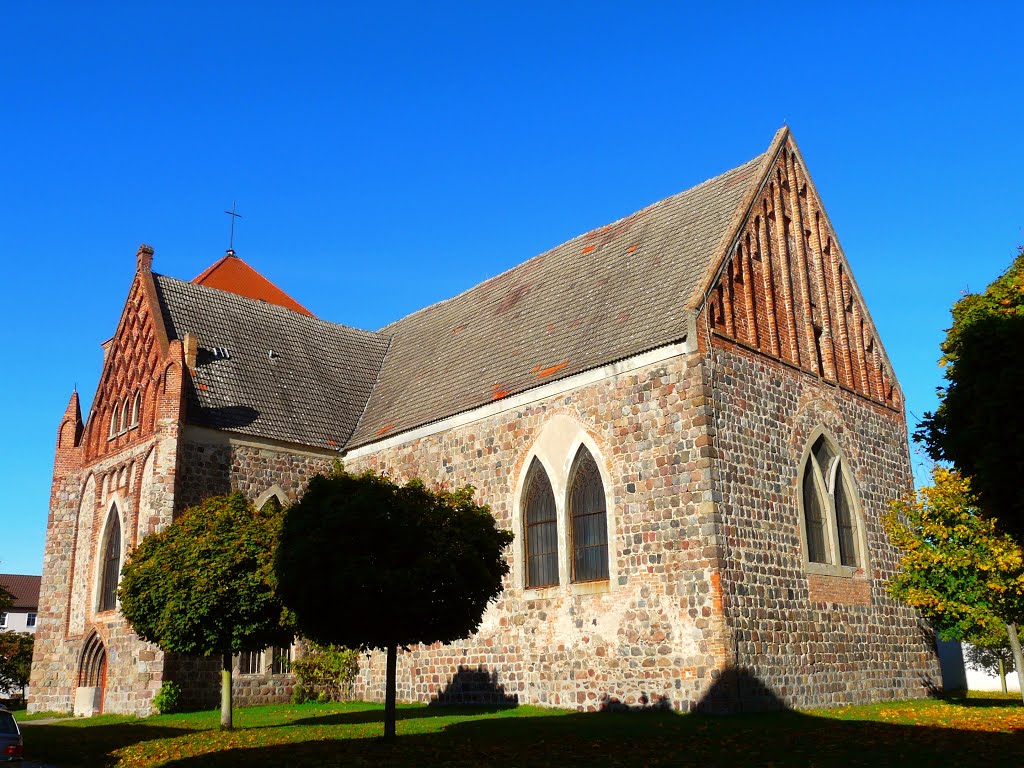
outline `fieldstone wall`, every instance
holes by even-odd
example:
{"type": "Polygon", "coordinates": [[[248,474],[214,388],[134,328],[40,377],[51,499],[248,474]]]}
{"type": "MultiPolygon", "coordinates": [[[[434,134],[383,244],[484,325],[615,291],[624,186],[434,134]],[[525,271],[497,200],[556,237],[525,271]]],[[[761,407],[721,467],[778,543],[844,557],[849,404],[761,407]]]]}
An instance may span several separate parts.
{"type": "MultiPolygon", "coordinates": [[[[260,443],[248,437],[241,440],[223,433],[188,426],[180,447],[181,468],[176,513],[213,495],[239,491],[256,502],[269,493],[283,496],[283,503],[295,502],[313,474],[330,470],[336,457],[333,453],[318,453],[271,442],[260,443]]],[[[219,707],[221,661],[219,657],[192,657],[176,654],[167,654],[166,677],[181,686],[183,706],[193,709],[219,707]]],[[[294,675],[271,675],[269,670],[256,676],[239,674],[236,657],[232,685],[234,703],[240,706],[289,701],[294,683],[294,675]]]]}
{"type": "Polygon", "coordinates": [[[269,442],[261,443],[249,438],[239,440],[209,429],[188,427],[181,448],[182,468],[177,509],[182,510],[201,501],[209,496],[239,491],[255,502],[270,489],[280,489],[287,504],[297,501],[312,475],[331,470],[337,453],[316,452],[269,442]]]}
{"type": "Polygon", "coordinates": [[[758,709],[771,706],[816,707],[923,696],[942,683],[933,635],[916,613],[889,598],[884,587],[896,568],[897,554],[882,530],[880,519],[889,501],[913,486],[903,413],[743,348],[723,345],[713,347],[713,361],[705,367],[715,406],[713,443],[716,454],[715,490],[721,497],[721,520],[726,537],[722,576],[723,598],[736,650],[736,665],[745,672],[733,695],[736,709],[758,709]],[[837,441],[855,480],[868,546],[867,567],[847,576],[812,574],[805,568],[798,501],[799,464],[812,430],[823,425],[837,441]]]}
{"type": "MultiPolygon", "coordinates": [[[[502,700],[594,710],[611,698],[627,704],[664,697],[677,710],[694,708],[725,666],[725,633],[719,582],[713,505],[709,505],[710,459],[706,442],[707,402],[699,370],[686,355],[604,379],[577,389],[346,461],[349,469],[373,468],[403,480],[418,476],[429,484],[473,485],[501,525],[518,535],[508,554],[513,567],[500,598],[487,609],[480,630],[468,640],[450,645],[420,646],[399,655],[398,698],[408,700],[502,700]],[[609,527],[611,579],[605,583],[572,585],[563,580],[556,588],[525,589],[522,573],[522,532],[518,529],[514,498],[531,453],[554,422],[570,422],[589,439],[609,484],[613,524],[609,527]]],[[[355,695],[372,699],[383,699],[384,657],[376,653],[364,658],[355,695]]],[[[567,468],[572,455],[549,458],[567,468]]],[[[557,494],[565,481],[551,478],[557,494]]]]}
{"type": "Polygon", "coordinates": [[[96,611],[98,566],[108,516],[113,503],[118,507],[122,534],[122,563],[143,533],[169,525],[175,475],[175,435],[162,432],[121,449],[55,481],[47,539],[32,678],[31,711],[70,711],[73,707],[82,649],[94,632],[102,640],[106,654],[107,672],[102,711],[144,715],[150,712],[150,701],[163,680],[162,654],[155,647],[138,639],[118,611],[96,611]]]}

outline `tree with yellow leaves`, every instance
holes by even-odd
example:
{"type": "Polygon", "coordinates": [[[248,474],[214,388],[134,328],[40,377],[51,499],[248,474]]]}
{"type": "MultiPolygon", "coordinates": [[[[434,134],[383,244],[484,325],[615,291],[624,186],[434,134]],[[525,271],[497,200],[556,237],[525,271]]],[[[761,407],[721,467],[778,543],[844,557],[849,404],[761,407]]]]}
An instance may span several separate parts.
{"type": "MultiPolygon", "coordinates": [[[[889,592],[895,598],[920,610],[937,628],[942,639],[967,641],[987,648],[1004,643],[1008,633],[1016,656],[1019,652],[1015,626],[1024,619],[1024,552],[1012,537],[1000,531],[995,520],[980,515],[969,481],[953,470],[937,467],[932,472],[933,485],[920,489],[916,497],[895,502],[882,521],[891,542],[903,552],[899,570],[889,584],[889,592]]],[[[1024,691],[1024,675],[1018,658],[1016,666],[1024,691]]]]}

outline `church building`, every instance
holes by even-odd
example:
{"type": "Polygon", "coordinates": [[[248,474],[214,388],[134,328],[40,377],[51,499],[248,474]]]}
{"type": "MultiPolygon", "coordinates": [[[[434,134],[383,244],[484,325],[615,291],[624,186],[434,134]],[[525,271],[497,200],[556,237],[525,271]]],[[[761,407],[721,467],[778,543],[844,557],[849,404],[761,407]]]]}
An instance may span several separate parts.
{"type": "MultiPolygon", "coordinates": [[[[122,565],[140,540],[207,496],[238,489],[258,504],[297,501],[310,477],[341,459],[350,470],[370,469],[451,487],[469,484],[516,539],[506,553],[512,569],[477,633],[460,643],[416,647],[399,655],[399,700],[502,700],[592,710],[616,702],[658,701],[679,710],[727,712],[776,707],[815,707],[922,696],[941,682],[933,634],[915,612],[889,598],[885,588],[898,560],[879,523],[889,501],[913,488],[902,393],[834,230],[789,129],[782,128],[764,153],[730,171],[549,250],[481,284],[372,332],[320,320],[231,252],[190,282],[153,272],[153,249],[143,244],[118,327],[104,348],[103,371],[86,417],[74,393],[59,423],[31,686],[31,709],[147,714],[163,680],[176,680],[194,705],[216,706],[219,660],[173,656],[137,639],[119,612],[116,590],[122,565]]],[[[288,648],[242,654],[236,669],[236,702],[288,699],[288,648]]],[[[356,696],[383,699],[384,657],[362,656],[356,696]]]]}

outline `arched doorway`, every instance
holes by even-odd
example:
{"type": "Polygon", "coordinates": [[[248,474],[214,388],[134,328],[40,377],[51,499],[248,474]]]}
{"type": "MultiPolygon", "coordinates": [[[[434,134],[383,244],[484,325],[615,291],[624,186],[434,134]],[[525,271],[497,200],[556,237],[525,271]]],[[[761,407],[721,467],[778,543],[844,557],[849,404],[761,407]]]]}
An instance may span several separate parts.
{"type": "Polygon", "coordinates": [[[107,671],[107,656],[104,644],[97,632],[93,631],[84,644],[79,664],[77,686],[74,705],[75,716],[89,716],[102,713],[107,671]]]}

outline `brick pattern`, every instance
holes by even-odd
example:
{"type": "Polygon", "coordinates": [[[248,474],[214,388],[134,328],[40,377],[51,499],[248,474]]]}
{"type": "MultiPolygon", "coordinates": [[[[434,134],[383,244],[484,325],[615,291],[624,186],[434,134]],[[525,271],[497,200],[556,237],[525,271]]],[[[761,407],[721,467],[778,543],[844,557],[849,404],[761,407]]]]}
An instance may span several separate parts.
{"type": "Polygon", "coordinates": [[[879,523],[888,501],[911,486],[911,475],[905,424],[900,414],[867,399],[739,347],[715,347],[706,371],[714,393],[716,416],[713,433],[716,456],[715,486],[721,497],[721,518],[727,541],[722,573],[724,598],[738,664],[766,685],[760,691],[746,691],[738,706],[750,710],[772,705],[774,697],[793,707],[828,706],[927,695],[929,685],[942,684],[932,633],[915,612],[889,599],[884,586],[895,570],[897,558],[879,523]],[[797,504],[799,461],[812,431],[823,424],[836,439],[854,476],[868,543],[867,568],[848,577],[812,575],[805,569],[797,504]]]}
{"type": "Polygon", "coordinates": [[[97,557],[111,504],[116,498],[121,515],[124,557],[138,542],[138,537],[169,524],[174,506],[180,414],[182,409],[183,357],[180,342],[174,342],[161,354],[152,320],[153,313],[144,284],[149,275],[141,269],[135,278],[118,330],[108,350],[95,407],[83,428],[79,415],[77,396],[73,396],[59,426],[32,676],[31,709],[64,711],[72,709],[82,648],[94,631],[100,636],[106,650],[107,682],[104,698],[104,711],[149,714],[152,698],[163,679],[163,658],[154,647],[140,641],[117,611],[96,612],[97,557]],[[117,401],[120,406],[133,392],[144,392],[141,425],[108,441],[109,410],[102,404],[117,401]]]}
{"type": "Polygon", "coordinates": [[[781,149],[741,228],[735,246],[726,257],[720,277],[708,296],[709,323],[714,333],[786,362],[858,394],[899,409],[901,405],[900,392],[830,224],[791,137],[781,149]]]}

